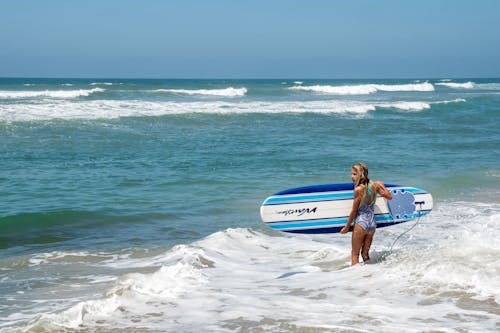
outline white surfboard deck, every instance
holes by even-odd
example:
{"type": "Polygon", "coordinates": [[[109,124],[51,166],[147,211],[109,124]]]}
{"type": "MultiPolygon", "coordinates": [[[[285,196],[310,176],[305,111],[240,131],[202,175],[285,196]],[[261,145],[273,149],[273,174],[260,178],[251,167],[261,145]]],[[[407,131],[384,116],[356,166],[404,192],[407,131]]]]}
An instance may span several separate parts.
{"type": "MultiPolygon", "coordinates": [[[[310,186],[291,189],[277,193],[267,198],[263,203],[260,209],[262,220],[270,228],[284,232],[317,234],[318,233],[338,233],[345,225],[352,207],[354,194],[352,182],[346,184],[329,184],[310,186]]],[[[433,209],[433,200],[431,194],[419,188],[386,184],[387,189],[392,193],[393,199],[389,201],[378,195],[375,204],[375,219],[378,227],[389,226],[409,221],[427,214],[433,209]]]]}

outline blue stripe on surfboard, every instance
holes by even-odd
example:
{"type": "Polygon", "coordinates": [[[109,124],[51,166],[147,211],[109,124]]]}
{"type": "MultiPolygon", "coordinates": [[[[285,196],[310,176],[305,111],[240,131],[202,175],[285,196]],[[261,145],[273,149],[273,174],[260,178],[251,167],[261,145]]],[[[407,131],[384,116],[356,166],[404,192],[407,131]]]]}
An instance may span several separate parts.
{"type": "MultiPolygon", "coordinates": [[[[354,183],[338,183],[336,184],[325,184],[308,186],[289,189],[276,193],[273,195],[285,195],[298,194],[311,193],[326,192],[343,191],[354,190],[354,183]]],[[[385,188],[400,187],[404,186],[392,184],[385,184],[385,188]]]]}
{"type": "MultiPolygon", "coordinates": [[[[287,222],[283,221],[277,222],[267,222],[270,228],[283,231],[289,231],[285,229],[296,230],[303,230],[308,228],[310,229],[316,227],[345,225],[347,222],[347,217],[340,217],[342,218],[331,219],[311,220],[293,221],[287,222]]],[[[377,225],[381,222],[392,221],[388,223],[396,223],[405,222],[409,220],[423,216],[429,213],[431,210],[425,210],[415,214],[408,214],[402,219],[395,220],[390,214],[384,214],[376,215],[375,218],[377,225]]]]}
{"type": "MultiPolygon", "coordinates": [[[[311,229],[307,229],[287,230],[279,230],[281,231],[290,233],[311,234],[335,233],[339,233],[343,227],[344,226],[335,226],[333,227],[327,227],[311,229]]],[[[377,224],[377,228],[380,228],[394,225],[406,222],[408,221],[398,221],[396,222],[380,223],[377,224]]]]}
{"type": "MultiPolygon", "coordinates": [[[[264,206],[269,205],[300,203],[326,201],[344,200],[353,198],[353,191],[347,191],[345,192],[336,193],[320,194],[314,194],[301,196],[289,195],[276,196],[272,196],[266,199],[262,205],[264,206]]],[[[403,190],[415,194],[428,194],[424,191],[416,188],[401,188],[403,190]]],[[[391,190],[400,189],[400,188],[391,188],[391,190]]]]}

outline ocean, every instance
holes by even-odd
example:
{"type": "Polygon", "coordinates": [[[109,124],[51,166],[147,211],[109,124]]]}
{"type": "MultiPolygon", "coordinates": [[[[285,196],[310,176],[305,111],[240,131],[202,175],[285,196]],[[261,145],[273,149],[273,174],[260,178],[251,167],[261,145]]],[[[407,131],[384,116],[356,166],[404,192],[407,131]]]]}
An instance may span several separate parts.
{"type": "Polygon", "coordinates": [[[499,332],[500,322],[500,79],[313,80],[309,79],[242,80],[45,79],[0,78],[0,332],[468,332],[499,332]],[[368,164],[372,180],[423,188],[434,196],[434,210],[422,219],[378,230],[371,250],[372,263],[350,267],[350,234],[297,235],[272,231],[260,221],[259,207],[267,196],[285,189],[318,184],[350,182],[350,166],[359,160],[368,164]]]}

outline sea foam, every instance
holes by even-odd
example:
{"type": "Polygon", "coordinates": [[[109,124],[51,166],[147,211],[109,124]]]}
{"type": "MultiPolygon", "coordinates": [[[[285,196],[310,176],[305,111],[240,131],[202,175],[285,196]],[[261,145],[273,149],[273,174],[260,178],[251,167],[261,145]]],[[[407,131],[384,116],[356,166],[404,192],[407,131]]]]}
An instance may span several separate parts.
{"type": "Polygon", "coordinates": [[[389,92],[408,91],[412,91],[425,92],[434,91],[434,87],[431,83],[425,82],[426,83],[403,84],[396,85],[378,84],[345,85],[341,86],[324,85],[304,86],[296,86],[288,88],[292,90],[309,91],[318,93],[342,95],[363,95],[372,94],[381,91],[389,92]]]}
{"type": "Polygon", "coordinates": [[[470,81],[469,82],[461,83],[449,82],[445,82],[435,83],[436,85],[443,86],[450,88],[461,89],[471,89],[475,87],[474,83],[470,81]]]}
{"type": "Polygon", "coordinates": [[[244,88],[238,88],[231,87],[223,89],[158,89],[154,92],[162,92],[178,94],[195,95],[220,96],[221,97],[239,97],[243,96],[247,93],[247,89],[243,87],[244,88]]]}
{"type": "Polygon", "coordinates": [[[22,99],[41,98],[39,97],[45,98],[66,99],[70,99],[80,97],[85,97],[95,93],[106,91],[101,88],[94,88],[92,89],[66,90],[59,90],[31,91],[0,91],[0,99],[22,99]]]}
{"type": "Polygon", "coordinates": [[[8,105],[0,103],[0,121],[22,121],[60,119],[112,119],[122,117],[155,116],[186,114],[234,114],[257,113],[306,113],[339,114],[363,116],[380,108],[391,108],[404,111],[418,111],[429,109],[433,104],[459,102],[465,102],[464,98],[455,100],[427,102],[421,101],[399,101],[389,102],[332,100],[316,101],[291,101],[269,102],[264,101],[242,102],[220,101],[174,102],[141,101],[129,100],[98,100],[84,101],[52,100],[45,103],[19,103],[8,105]]]}
{"type": "Polygon", "coordinates": [[[498,318],[497,307],[500,301],[500,286],[497,276],[499,265],[497,258],[500,244],[495,238],[500,229],[500,205],[459,202],[438,205],[431,214],[421,219],[410,234],[403,234],[411,225],[405,224],[379,230],[372,249],[372,264],[350,267],[350,235],[308,235],[267,234],[242,228],[219,231],[195,243],[178,245],[164,253],[161,267],[150,273],[127,273],[118,278],[101,298],[78,302],[64,311],[43,314],[22,328],[31,331],[65,329],[70,330],[84,327],[104,330],[136,327],[138,319],[151,330],[192,331],[278,331],[284,327],[294,327],[299,331],[318,331],[344,327],[345,322],[355,322],[358,329],[364,331],[377,330],[383,327],[385,332],[400,332],[402,328],[416,331],[433,330],[458,326],[472,331],[495,332],[498,318]],[[405,235],[393,249],[393,240],[402,234],[405,235]],[[481,320],[460,320],[480,316],[481,320]],[[359,321],[359,312],[364,314],[363,320],[359,321]]]}
{"type": "Polygon", "coordinates": [[[393,108],[406,111],[419,111],[432,108],[430,104],[426,102],[392,102],[394,103],[385,104],[381,104],[378,106],[388,108],[393,108]]]}

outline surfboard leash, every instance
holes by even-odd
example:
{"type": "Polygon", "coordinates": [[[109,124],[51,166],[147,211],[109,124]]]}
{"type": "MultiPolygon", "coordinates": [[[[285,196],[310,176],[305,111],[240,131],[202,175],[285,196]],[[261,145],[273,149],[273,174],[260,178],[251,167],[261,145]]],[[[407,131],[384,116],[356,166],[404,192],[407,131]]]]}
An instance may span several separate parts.
{"type": "Polygon", "coordinates": [[[392,244],[387,255],[392,254],[392,251],[394,246],[399,239],[404,235],[411,231],[419,222],[422,216],[421,212],[422,210],[422,205],[425,203],[422,201],[418,202],[416,202],[414,203],[419,205],[419,209],[417,209],[418,215],[418,217],[415,223],[408,229],[402,233],[397,237],[396,238],[392,244]]]}

